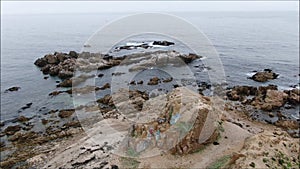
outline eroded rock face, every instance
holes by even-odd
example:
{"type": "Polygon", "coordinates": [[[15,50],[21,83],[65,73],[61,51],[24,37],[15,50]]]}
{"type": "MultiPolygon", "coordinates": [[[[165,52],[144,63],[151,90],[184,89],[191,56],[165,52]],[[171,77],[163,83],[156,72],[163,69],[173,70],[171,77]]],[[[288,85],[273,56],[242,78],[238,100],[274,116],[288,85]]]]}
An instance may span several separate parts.
{"type": "Polygon", "coordinates": [[[129,137],[125,139],[128,143],[123,144],[129,147],[122,147],[124,150],[128,149],[133,150],[138,153],[145,154],[159,149],[160,150],[169,151],[174,154],[187,154],[198,150],[199,148],[215,141],[218,135],[217,125],[216,125],[218,117],[217,112],[213,111],[210,99],[193,92],[186,88],[182,87],[174,89],[174,91],[166,95],[161,95],[150,99],[144,103],[144,106],[140,113],[139,119],[130,128],[128,132],[129,137]],[[163,100],[164,96],[166,100],[163,100]]]}
{"type": "Polygon", "coordinates": [[[265,71],[259,72],[258,72],[251,77],[251,79],[255,80],[253,81],[261,82],[265,82],[269,80],[276,79],[279,75],[273,72],[271,71],[273,70],[267,69],[263,70],[265,71]]]}

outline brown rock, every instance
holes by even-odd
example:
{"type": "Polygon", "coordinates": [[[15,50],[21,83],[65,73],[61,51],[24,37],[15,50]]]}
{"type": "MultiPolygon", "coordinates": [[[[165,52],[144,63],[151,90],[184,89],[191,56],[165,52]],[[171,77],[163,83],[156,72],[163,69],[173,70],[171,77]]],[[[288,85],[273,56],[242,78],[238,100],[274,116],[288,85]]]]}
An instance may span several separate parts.
{"type": "Polygon", "coordinates": [[[65,79],[73,77],[73,72],[69,70],[60,70],[58,74],[58,77],[62,79],[65,79]]]}
{"type": "Polygon", "coordinates": [[[281,91],[273,90],[267,90],[266,97],[264,100],[264,103],[261,108],[264,110],[270,110],[274,109],[279,108],[285,104],[287,100],[288,96],[287,94],[281,91]]]}
{"type": "Polygon", "coordinates": [[[47,63],[51,64],[55,64],[59,63],[59,61],[55,55],[49,54],[50,55],[46,55],[44,58],[46,59],[47,63]]]}
{"type": "Polygon", "coordinates": [[[14,125],[16,126],[8,126],[4,131],[5,134],[8,135],[13,135],[17,132],[21,130],[21,127],[18,125],[14,125]]]}
{"type": "Polygon", "coordinates": [[[98,103],[100,103],[108,105],[112,102],[112,97],[109,95],[105,95],[104,97],[97,100],[98,103]]]}
{"type": "Polygon", "coordinates": [[[275,72],[271,72],[273,71],[269,69],[266,69],[262,72],[258,72],[251,77],[251,79],[255,80],[253,81],[261,82],[265,82],[269,80],[276,79],[278,76],[278,74],[274,73],[275,72]]]}
{"type": "Polygon", "coordinates": [[[45,119],[41,119],[43,125],[46,125],[48,122],[49,121],[45,119]]]}
{"type": "Polygon", "coordinates": [[[157,77],[153,77],[153,79],[152,77],[148,83],[148,85],[157,85],[160,81],[161,80],[157,77]]]}
{"type": "Polygon", "coordinates": [[[281,127],[285,129],[299,129],[299,123],[297,121],[287,120],[277,120],[279,121],[275,122],[275,125],[281,127]]]}
{"type": "Polygon", "coordinates": [[[69,128],[70,127],[81,127],[81,125],[79,121],[72,121],[65,123],[64,126],[69,128]]]}
{"type": "Polygon", "coordinates": [[[189,55],[180,55],[179,57],[186,63],[190,63],[195,60],[199,58],[200,58],[202,57],[195,54],[190,53],[189,55]]]}
{"type": "Polygon", "coordinates": [[[47,65],[48,64],[46,59],[42,58],[38,58],[34,63],[35,65],[39,67],[43,67],[47,65]]]}
{"type": "Polygon", "coordinates": [[[65,80],[58,85],[56,86],[59,87],[72,87],[72,79],[67,79],[65,80]]]}
{"type": "Polygon", "coordinates": [[[104,84],[102,87],[98,88],[101,90],[104,90],[110,88],[111,87],[109,83],[104,84]]]}
{"type": "Polygon", "coordinates": [[[30,119],[24,116],[19,116],[18,119],[19,122],[25,122],[29,120],[30,119]]]}
{"type": "Polygon", "coordinates": [[[62,118],[66,118],[71,116],[75,111],[75,109],[63,109],[65,110],[60,110],[58,114],[59,117],[62,118]]]}

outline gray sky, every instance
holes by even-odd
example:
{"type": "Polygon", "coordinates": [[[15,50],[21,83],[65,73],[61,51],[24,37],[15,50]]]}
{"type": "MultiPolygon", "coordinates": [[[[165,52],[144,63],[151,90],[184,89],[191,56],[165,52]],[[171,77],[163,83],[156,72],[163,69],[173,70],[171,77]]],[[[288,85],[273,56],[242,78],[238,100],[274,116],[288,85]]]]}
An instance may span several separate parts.
{"type": "Polygon", "coordinates": [[[49,13],[88,13],[111,12],[163,12],[186,11],[298,11],[299,7],[299,3],[296,1],[286,1],[288,2],[280,1],[255,1],[248,1],[244,2],[240,1],[196,1],[182,2],[178,1],[172,2],[162,1],[164,2],[146,1],[142,2],[132,1],[129,2],[115,1],[110,2],[106,1],[65,1],[61,2],[57,1],[32,1],[28,2],[20,1],[15,1],[11,2],[7,1],[1,1],[1,14],[26,14],[49,13]]]}

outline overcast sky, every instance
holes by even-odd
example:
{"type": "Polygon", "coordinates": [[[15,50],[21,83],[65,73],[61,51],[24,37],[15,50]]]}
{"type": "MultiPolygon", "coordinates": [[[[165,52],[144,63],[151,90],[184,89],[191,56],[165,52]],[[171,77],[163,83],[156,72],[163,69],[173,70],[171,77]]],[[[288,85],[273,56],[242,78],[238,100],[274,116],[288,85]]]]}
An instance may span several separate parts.
{"type": "Polygon", "coordinates": [[[11,2],[7,1],[1,1],[1,14],[26,14],[49,13],[89,13],[112,12],[163,12],[186,11],[299,11],[299,1],[286,1],[288,2],[280,1],[259,1],[250,1],[245,2],[239,1],[211,1],[213,2],[201,1],[180,2],[178,1],[172,2],[162,1],[164,2],[152,1],[148,1],[140,2],[134,1],[126,2],[114,1],[110,2],[100,1],[65,1],[61,2],[57,1],[38,1],[22,2],[15,1],[11,2]]]}

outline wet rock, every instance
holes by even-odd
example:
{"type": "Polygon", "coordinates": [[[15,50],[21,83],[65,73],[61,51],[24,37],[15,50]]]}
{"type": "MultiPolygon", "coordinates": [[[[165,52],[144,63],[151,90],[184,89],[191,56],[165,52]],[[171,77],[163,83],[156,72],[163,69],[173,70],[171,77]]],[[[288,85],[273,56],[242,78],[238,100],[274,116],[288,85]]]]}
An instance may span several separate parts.
{"type": "Polygon", "coordinates": [[[98,88],[101,90],[104,90],[110,88],[111,87],[109,83],[104,84],[102,87],[98,88]]]}
{"type": "Polygon", "coordinates": [[[153,79],[152,77],[148,83],[148,85],[158,85],[156,84],[160,83],[160,79],[157,77],[153,77],[153,79]]]}
{"type": "Polygon", "coordinates": [[[65,69],[61,70],[60,70],[58,74],[58,77],[62,79],[65,79],[73,77],[73,71],[67,70],[63,70],[65,69]]]}
{"type": "Polygon", "coordinates": [[[241,100],[247,96],[252,95],[256,95],[257,91],[257,88],[256,87],[248,86],[235,86],[235,87],[231,89],[231,90],[226,93],[226,94],[228,98],[229,99],[235,101],[241,100]]]}
{"type": "Polygon", "coordinates": [[[30,119],[24,116],[19,116],[18,119],[18,121],[22,123],[28,121],[30,119]]]}
{"type": "Polygon", "coordinates": [[[69,54],[69,56],[74,58],[78,58],[79,54],[78,53],[74,51],[70,51],[69,54]]]}
{"type": "Polygon", "coordinates": [[[10,92],[17,91],[22,88],[20,87],[14,86],[16,87],[12,87],[10,88],[5,90],[5,92],[10,92]]]}
{"type": "Polygon", "coordinates": [[[111,74],[113,75],[111,76],[119,76],[126,73],[122,72],[115,72],[111,74]]]}
{"type": "Polygon", "coordinates": [[[49,92],[49,96],[56,96],[64,92],[62,91],[54,91],[50,93],[49,92]]]}
{"type": "Polygon", "coordinates": [[[154,45],[166,46],[175,45],[175,43],[174,42],[164,41],[154,41],[153,44],[154,45]]]}
{"type": "Polygon", "coordinates": [[[200,58],[202,57],[195,54],[190,53],[189,55],[182,55],[178,56],[187,64],[190,63],[195,60],[200,58]]]}
{"type": "Polygon", "coordinates": [[[48,64],[46,59],[42,58],[38,58],[34,63],[35,65],[39,67],[43,67],[47,65],[48,64]]]}
{"type": "Polygon", "coordinates": [[[60,110],[58,114],[59,117],[62,118],[67,118],[71,116],[75,111],[75,109],[63,109],[65,110],[60,110]]]}
{"type": "Polygon", "coordinates": [[[57,85],[57,87],[72,87],[72,79],[67,79],[57,85]]]}
{"type": "Polygon", "coordinates": [[[59,62],[62,62],[68,58],[68,56],[63,53],[60,53],[56,54],[56,56],[59,62]]]}
{"type": "Polygon", "coordinates": [[[98,77],[103,77],[104,75],[105,74],[102,73],[98,74],[98,77]]]}
{"type": "Polygon", "coordinates": [[[55,64],[59,63],[59,61],[55,55],[49,54],[50,55],[46,55],[44,58],[46,59],[47,63],[51,64],[55,64]]]}
{"type": "Polygon", "coordinates": [[[6,147],[5,146],[5,142],[1,141],[0,144],[0,148],[6,147]]]}
{"type": "Polygon", "coordinates": [[[114,66],[111,65],[105,64],[100,66],[99,65],[98,70],[103,70],[108,69],[114,66]]]}
{"type": "Polygon", "coordinates": [[[24,110],[30,108],[33,103],[27,103],[27,104],[20,109],[24,110]]]}
{"type": "Polygon", "coordinates": [[[79,121],[71,121],[64,124],[64,126],[68,128],[73,127],[81,127],[81,125],[79,121]]]}
{"type": "Polygon", "coordinates": [[[109,95],[105,95],[104,97],[97,100],[98,103],[101,103],[107,105],[111,105],[112,106],[113,105],[113,101],[111,96],[109,95]]]}
{"type": "Polygon", "coordinates": [[[167,83],[172,81],[174,79],[171,77],[166,79],[165,80],[164,78],[163,83],[167,83]]]}
{"type": "Polygon", "coordinates": [[[296,105],[300,103],[300,90],[298,89],[294,89],[287,91],[288,90],[284,91],[287,95],[288,93],[288,102],[293,105],[296,105]]]}
{"type": "Polygon", "coordinates": [[[272,118],[275,116],[271,111],[269,114],[268,112],[269,117],[272,118]]]}
{"type": "Polygon", "coordinates": [[[54,66],[50,67],[48,72],[50,76],[57,76],[59,74],[60,68],[57,66],[54,66]]]}
{"type": "Polygon", "coordinates": [[[136,85],[136,84],[135,80],[133,80],[128,84],[132,85],[136,85]]]}
{"type": "Polygon", "coordinates": [[[275,79],[280,75],[273,72],[271,71],[273,70],[267,69],[263,70],[265,71],[259,72],[258,72],[251,77],[251,79],[255,80],[253,81],[261,82],[265,82],[269,80],[275,79]]]}
{"type": "Polygon", "coordinates": [[[4,131],[5,134],[8,135],[13,135],[17,132],[21,130],[21,126],[17,125],[13,126],[8,126],[4,131]]]}
{"type": "Polygon", "coordinates": [[[141,80],[136,83],[141,85],[142,83],[143,85],[143,80],[141,80]]]}
{"type": "Polygon", "coordinates": [[[42,124],[45,125],[48,123],[48,120],[44,119],[41,119],[42,124]]]}
{"type": "Polygon", "coordinates": [[[43,67],[42,66],[41,71],[44,72],[42,73],[46,75],[49,74],[51,66],[49,65],[47,65],[43,67]]]}

